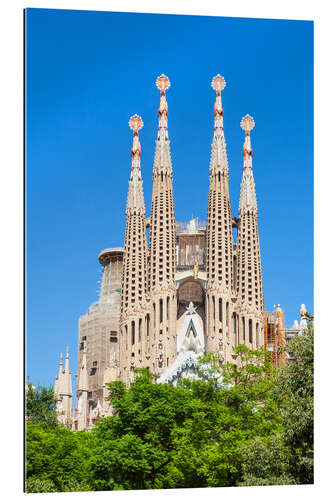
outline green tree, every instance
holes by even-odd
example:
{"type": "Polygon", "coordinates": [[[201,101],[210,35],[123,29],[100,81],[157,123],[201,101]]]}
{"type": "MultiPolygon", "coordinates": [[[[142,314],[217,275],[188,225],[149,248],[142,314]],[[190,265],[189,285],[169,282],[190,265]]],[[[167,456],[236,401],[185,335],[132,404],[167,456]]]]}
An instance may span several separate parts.
{"type": "Polygon", "coordinates": [[[270,363],[268,353],[263,349],[252,350],[241,344],[234,352],[235,363],[223,364],[216,355],[210,354],[203,358],[199,370],[202,378],[198,380],[183,380],[176,386],[154,383],[154,377],[146,370],[138,370],[133,384],[128,389],[121,381],[109,383],[109,399],[115,411],[114,416],[101,419],[91,432],[74,432],[64,427],[50,424],[49,412],[53,412],[51,392],[40,391],[41,395],[30,394],[29,418],[26,427],[27,492],[36,492],[201,487],[310,483],[313,479],[313,325],[311,321],[308,330],[290,343],[295,359],[291,364],[276,370],[270,363]]]}
{"type": "Polygon", "coordinates": [[[90,478],[90,461],[91,457],[94,452],[96,444],[95,436],[91,433],[86,431],[74,432],[64,427],[58,426],[53,428],[48,426],[45,422],[36,424],[28,420],[26,427],[26,491],[33,492],[53,491],[86,491],[90,490],[89,484],[90,478]]]}
{"type": "Polygon", "coordinates": [[[243,478],[240,484],[246,485],[309,484],[313,484],[313,372],[314,350],[314,334],[313,317],[308,316],[309,321],[307,330],[290,341],[287,349],[293,353],[293,360],[286,365],[279,368],[272,378],[274,382],[274,390],[272,394],[276,401],[283,425],[279,433],[265,438],[257,437],[245,445],[242,450],[243,460],[243,478]]]}
{"type": "Polygon", "coordinates": [[[242,463],[243,477],[239,484],[245,486],[285,485],[297,484],[295,478],[289,474],[288,466],[289,450],[283,442],[282,433],[274,434],[265,438],[256,437],[242,448],[242,463]]]}
{"type": "Polygon", "coordinates": [[[142,371],[128,390],[122,382],[109,383],[110,400],[116,412],[115,416],[100,420],[94,432],[101,444],[92,460],[94,488],[100,490],[227,486],[236,485],[242,476],[242,446],[256,436],[266,436],[281,428],[281,424],[272,393],[272,379],[266,376],[269,367],[263,351],[255,351],[239,345],[236,352],[238,368],[230,364],[220,366],[219,360],[211,356],[204,358],[201,369],[207,380],[185,380],[177,386],[153,383],[152,378],[147,371],[142,371]],[[208,360],[211,366],[210,370],[205,365],[208,360]]]}
{"type": "Polygon", "coordinates": [[[54,391],[52,385],[49,388],[39,385],[35,388],[29,381],[26,385],[25,400],[25,411],[26,419],[34,423],[45,422],[48,426],[53,427],[57,426],[56,404],[54,396],[54,391]]]}
{"type": "Polygon", "coordinates": [[[314,438],[313,430],[314,404],[314,328],[313,317],[309,316],[308,327],[306,331],[290,341],[288,348],[293,354],[294,360],[281,370],[277,382],[277,393],[280,398],[281,413],[283,417],[283,438],[290,451],[289,464],[289,473],[294,477],[298,484],[313,484],[314,438]]]}

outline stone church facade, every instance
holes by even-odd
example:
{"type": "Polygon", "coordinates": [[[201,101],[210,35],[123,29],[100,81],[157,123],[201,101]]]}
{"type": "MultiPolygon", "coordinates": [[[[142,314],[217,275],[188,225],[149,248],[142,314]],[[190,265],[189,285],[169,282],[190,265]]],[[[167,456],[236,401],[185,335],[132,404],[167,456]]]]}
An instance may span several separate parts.
{"type": "Polygon", "coordinates": [[[173,172],[168,124],[168,108],[166,93],[170,86],[169,78],[162,74],[155,82],[161,96],[158,111],[158,128],[154,158],[152,199],[149,218],[146,213],[141,170],[141,147],[138,135],[144,124],[138,115],[132,116],[128,124],[133,132],[130,176],[128,188],[124,247],[104,249],[98,256],[103,272],[99,299],[79,320],[77,395],[77,407],[72,411],[68,391],[70,374],[66,357],[67,372],[61,367],[56,382],[58,409],[63,421],[71,422],[75,429],[87,428],[101,416],[109,415],[111,410],[105,399],[107,392],[106,383],[115,380],[123,380],[128,387],[134,379],[134,368],[146,367],[155,374],[157,382],[176,384],[180,377],[194,377],[197,360],[203,353],[214,351],[225,361],[234,361],[233,348],[242,343],[254,348],[264,345],[264,300],[258,226],[258,214],[252,161],[251,132],[255,121],[247,114],[240,124],[245,134],[243,149],[243,170],[237,218],[231,215],[229,192],[229,171],[223,120],[222,92],[226,85],[224,78],[218,75],[212,79],[212,87],[216,94],[214,109],[214,126],[210,160],[207,222],[203,223],[194,218],[187,223],[176,223],[173,190],[173,172]],[[233,228],[237,228],[237,240],[233,239],[233,228]],[[149,245],[147,236],[149,228],[149,245]]]}

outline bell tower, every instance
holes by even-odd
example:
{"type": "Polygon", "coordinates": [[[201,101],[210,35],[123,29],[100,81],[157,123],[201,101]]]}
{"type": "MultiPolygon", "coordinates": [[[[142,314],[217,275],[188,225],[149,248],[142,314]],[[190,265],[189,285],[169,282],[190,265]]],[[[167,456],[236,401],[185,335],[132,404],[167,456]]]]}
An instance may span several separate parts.
{"type": "Polygon", "coordinates": [[[239,224],[237,246],[237,307],[239,326],[237,343],[243,343],[254,348],[264,344],[264,302],[258,228],[258,213],[252,162],[253,156],[250,134],[256,124],[251,116],[247,115],[241,120],[241,127],[245,132],[245,139],[243,149],[243,172],[239,204],[239,224]]]}
{"type": "Polygon", "coordinates": [[[129,181],[126,214],[126,227],[124,248],[121,303],[120,328],[120,378],[128,384],[134,380],[134,368],[143,366],[143,360],[144,352],[148,350],[148,338],[144,330],[148,311],[147,300],[147,249],[145,208],[141,170],[141,146],[139,140],[139,131],[143,126],[143,122],[140,116],[135,115],[130,118],[129,126],[133,132],[133,144],[131,152],[131,173],[129,181]]]}
{"type": "Polygon", "coordinates": [[[206,263],[207,273],[206,316],[206,333],[207,339],[206,350],[218,352],[228,362],[232,352],[231,319],[233,306],[232,301],[232,275],[233,253],[232,222],[229,193],[229,172],[223,121],[224,114],[221,95],[226,83],[222,75],[218,75],[213,78],[211,86],[216,91],[216,98],[214,108],[214,133],[212,142],[209,175],[209,190],[206,235],[206,263]]]}
{"type": "Polygon", "coordinates": [[[170,82],[168,77],[163,74],[156,79],[156,85],[160,93],[160,105],[158,111],[158,130],[153,169],[153,185],[150,222],[150,248],[149,271],[149,286],[152,316],[152,334],[150,339],[153,356],[153,371],[159,375],[172,362],[176,355],[176,326],[177,304],[175,280],[176,266],[176,234],[173,189],[173,175],[168,128],[168,106],[166,98],[166,92],[170,87],[170,82]]]}

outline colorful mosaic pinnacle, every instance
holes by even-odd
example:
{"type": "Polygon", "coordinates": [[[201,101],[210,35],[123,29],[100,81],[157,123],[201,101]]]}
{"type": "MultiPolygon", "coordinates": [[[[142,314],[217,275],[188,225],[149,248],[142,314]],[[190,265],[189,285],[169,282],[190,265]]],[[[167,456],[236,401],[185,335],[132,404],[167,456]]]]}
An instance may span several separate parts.
{"type": "Polygon", "coordinates": [[[143,124],[144,125],[142,120],[141,117],[136,114],[132,116],[129,121],[129,127],[136,133],[143,128],[143,124]]]}
{"type": "Polygon", "coordinates": [[[255,123],[253,118],[249,115],[247,114],[246,116],[242,118],[240,125],[243,130],[247,133],[248,133],[255,127],[255,123]]]}
{"type": "Polygon", "coordinates": [[[171,85],[170,82],[169,78],[166,75],[162,74],[157,78],[156,83],[157,88],[162,92],[165,93],[165,91],[169,89],[171,85]]]}
{"type": "Polygon", "coordinates": [[[213,78],[211,85],[214,90],[218,93],[219,93],[226,87],[226,83],[224,78],[219,74],[213,78]]]}
{"type": "Polygon", "coordinates": [[[141,168],[140,163],[141,149],[141,145],[139,139],[138,131],[143,128],[143,122],[140,116],[136,114],[130,118],[129,122],[129,126],[133,131],[133,143],[131,151],[132,161],[132,174],[135,170],[137,174],[141,179],[141,168]]]}
{"type": "Polygon", "coordinates": [[[157,88],[161,91],[160,98],[160,104],[158,110],[159,123],[158,136],[158,140],[165,141],[163,140],[168,140],[168,124],[167,120],[168,110],[168,106],[166,98],[166,90],[170,88],[170,83],[169,79],[166,75],[162,74],[157,78],[156,83],[157,88]]]}
{"type": "MultiPolygon", "coordinates": [[[[215,128],[216,133],[220,136],[223,128],[223,119],[224,111],[223,113],[221,93],[227,84],[222,76],[218,74],[213,79],[211,84],[212,88],[216,91],[216,98],[214,106],[215,128]]],[[[221,152],[219,149],[219,156],[221,152]]]]}

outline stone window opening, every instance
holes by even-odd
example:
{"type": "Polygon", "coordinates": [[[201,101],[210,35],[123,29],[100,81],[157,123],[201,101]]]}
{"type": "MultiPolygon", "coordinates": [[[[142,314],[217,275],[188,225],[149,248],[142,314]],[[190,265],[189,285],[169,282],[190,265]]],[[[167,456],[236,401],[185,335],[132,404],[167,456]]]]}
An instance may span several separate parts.
{"type": "Polygon", "coordinates": [[[136,344],[135,343],[135,323],[133,320],[131,324],[131,329],[132,345],[136,344]]]}
{"type": "Polygon", "coordinates": [[[252,345],[253,341],[253,337],[252,324],[252,319],[249,319],[249,341],[252,345]]]}
{"type": "Polygon", "coordinates": [[[118,341],[117,331],[111,331],[110,334],[110,342],[115,343],[118,341]]]}

